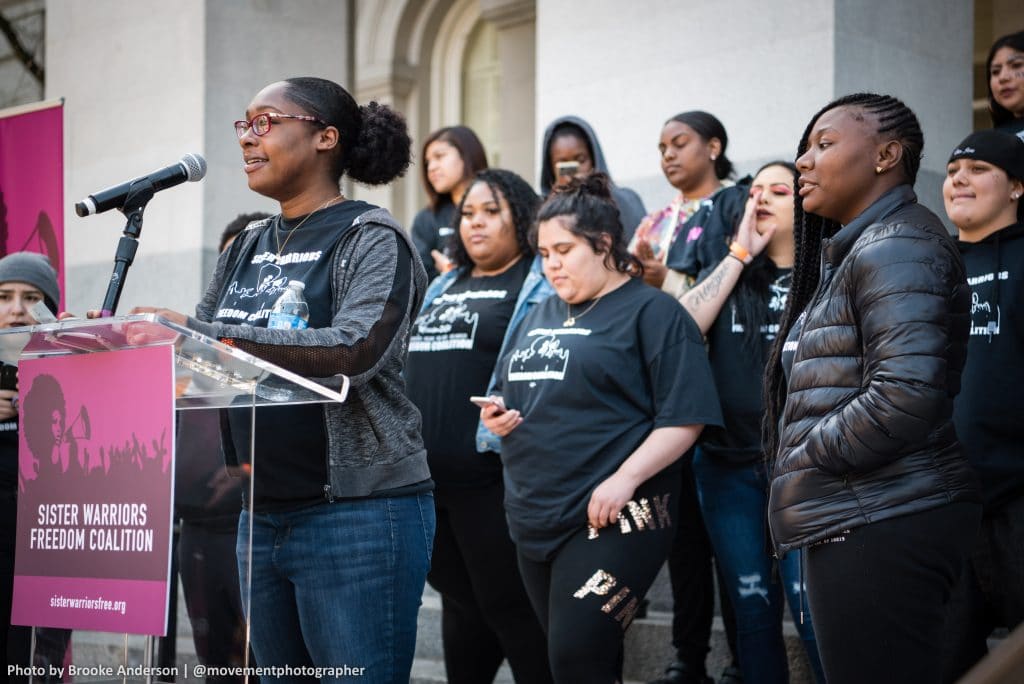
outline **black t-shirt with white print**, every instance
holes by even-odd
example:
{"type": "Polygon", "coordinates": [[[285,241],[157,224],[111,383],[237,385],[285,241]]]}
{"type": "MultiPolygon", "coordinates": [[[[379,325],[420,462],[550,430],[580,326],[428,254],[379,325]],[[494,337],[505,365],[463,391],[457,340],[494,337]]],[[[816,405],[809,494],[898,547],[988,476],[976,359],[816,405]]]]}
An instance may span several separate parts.
{"type": "Polygon", "coordinates": [[[468,272],[457,280],[418,317],[412,329],[405,372],[408,394],[422,414],[422,433],[433,481],[440,487],[474,487],[493,483],[501,480],[501,464],[497,454],[476,452],[475,438],[480,409],[468,401],[470,396],[485,394],[523,283],[531,265],[531,259],[523,258],[504,272],[491,277],[470,277],[468,272]]]}
{"type": "MultiPolygon", "coordinates": [[[[304,217],[286,220],[278,215],[246,253],[241,255],[229,277],[215,316],[216,321],[230,324],[266,327],[270,311],[291,280],[299,280],[305,284],[304,295],[309,307],[311,328],[330,327],[333,318],[332,259],[336,247],[356,217],[375,207],[361,201],[346,201],[304,217]]],[[[312,405],[257,408],[255,436],[256,451],[253,505],[258,510],[278,510],[322,502],[324,498],[323,486],[328,482],[326,431],[322,405],[312,405]]],[[[229,410],[230,433],[235,451],[243,461],[248,461],[251,417],[247,410],[229,410]]]]}
{"type": "Polygon", "coordinates": [[[502,440],[502,459],[505,467],[506,505],[512,536],[523,555],[539,561],[548,560],[565,540],[587,524],[586,509],[593,490],[622,464],[656,428],[702,424],[721,424],[719,404],[700,332],[693,320],[672,297],[634,278],[604,296],[589,310],[590,302],[574,305],[575,325],[567,326],[567,304],[555,295],[535,307],[519,325],[506,353],[500,358],[498,379],[507,407],[521,411],[524,421],[502,440]]]}
{"type": "Polygon", "coordinates": [[[761,459],[761,422],[763,415],[762,385],[767,356],[779,330],[779,325],[791,284],[792,269],[778,269],[774,282],[769,285],[766,320],[761,324],[758,339],[761,347],[754,354],[744,343],[745,332],[743,323],[738,319],[735,293],[730,296],[708,334],[709,358],[721,404],[725,427],[709,427],[701,435],[701,449],[709,455],[734,463],[748,463],[761,459]]]}

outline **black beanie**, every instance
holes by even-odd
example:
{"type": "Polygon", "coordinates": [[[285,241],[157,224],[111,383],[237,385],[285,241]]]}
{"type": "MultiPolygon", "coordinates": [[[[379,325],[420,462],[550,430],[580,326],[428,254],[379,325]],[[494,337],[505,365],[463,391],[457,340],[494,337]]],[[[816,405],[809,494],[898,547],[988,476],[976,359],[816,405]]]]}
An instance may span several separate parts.
{"type": "Polygon", "coordinates": [[[994,129],[989,129],[973,133],[963,140],[953,151],[947,163],[964,158],[987,162],[1003,170],[1010,177],[1024,182],[1024,142],[1012,134],[994,129]]]}
{"type": "Polygon", "coordinates": [[[41,254],[29,252],[15,252],[0,259],[0,283],[13,282],[19,282],[31,285],[39,289],[47,300],[47,303],[55,313],[60,299],[60,294],[56,272],[47,257],[41,254]]]}

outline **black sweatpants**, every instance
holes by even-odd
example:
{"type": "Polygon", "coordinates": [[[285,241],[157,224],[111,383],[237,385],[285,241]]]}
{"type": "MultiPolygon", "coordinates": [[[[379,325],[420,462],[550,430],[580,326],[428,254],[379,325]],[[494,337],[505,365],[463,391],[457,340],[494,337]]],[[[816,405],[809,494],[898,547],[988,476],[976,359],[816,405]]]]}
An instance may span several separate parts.
{"type": "Polygon", "coordinates": [[[434,493],[437,522],[431,566],[427,580],[442,596],[442,634],[447,680],[452,684],[478,684],[492,681],[502,662],[506,658],[517,682],[543,684],[551,681],[547,658],[546,640],[525,591],[517,566],[515,548],[510,538],[503,504],[504,490],[502,481],[489,486],[463,489],[438,488],[434,493]]]}
{"type": "Polygon", "coordinates": [[[536,561],[519,554],[519,564],[529,597],[547,634],[549,658],[555,681],[564,684],[611,684],[621,679],[624,635],[639,605],[665,560],[675,532],[676,499],[679,493],[678,475],[676,471],[659,474],[638,488],[631,502],[620,514],[619,525],[605,528],[594,534],[585,524],[546,561],[536,561]]]}
{"type": "Polygon", "coordinates": [[[914,514],[863,525],[826,543],[810,546],[805,554],[809,604],[822,663],[829,684],[933,683],[941,680],[944,627],[949,598],[964,561],[976,537],[980,516],[980,504],[954,503],[914,514]]]}

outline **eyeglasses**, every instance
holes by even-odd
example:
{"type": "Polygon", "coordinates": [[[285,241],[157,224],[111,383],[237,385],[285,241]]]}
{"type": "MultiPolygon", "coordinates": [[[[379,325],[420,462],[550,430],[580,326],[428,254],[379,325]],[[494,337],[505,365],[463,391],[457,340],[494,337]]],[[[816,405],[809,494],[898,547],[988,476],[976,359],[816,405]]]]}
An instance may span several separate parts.
{"type": "Polygon", "coordinates": [[[253,117],[250,121],[242,120],[234,121],[234,127],[237,135],[240,139],[251,129],[256,136],[262,136],[268,133],[271,129],[273,123],[278,123],[284,119],[293,119],[313,122],[327,127],[327,123],[315,117],[307,115],[296,115],[266,112],[253,117]]]}

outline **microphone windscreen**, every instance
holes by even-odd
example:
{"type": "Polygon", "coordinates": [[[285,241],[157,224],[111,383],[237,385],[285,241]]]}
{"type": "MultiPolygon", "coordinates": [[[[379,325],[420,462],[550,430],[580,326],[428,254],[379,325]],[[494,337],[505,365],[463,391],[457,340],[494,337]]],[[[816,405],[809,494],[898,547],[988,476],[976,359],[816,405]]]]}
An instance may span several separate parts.
{"type": "Polygon", "coordinates": [[[205,177],[207,170],[207,164],[205,159],[200,155],[196,153],[188,153],[183,156],[180,161],[184,166],[186,170],[187,180],[193,182],[201,180],[205,177]]]}

